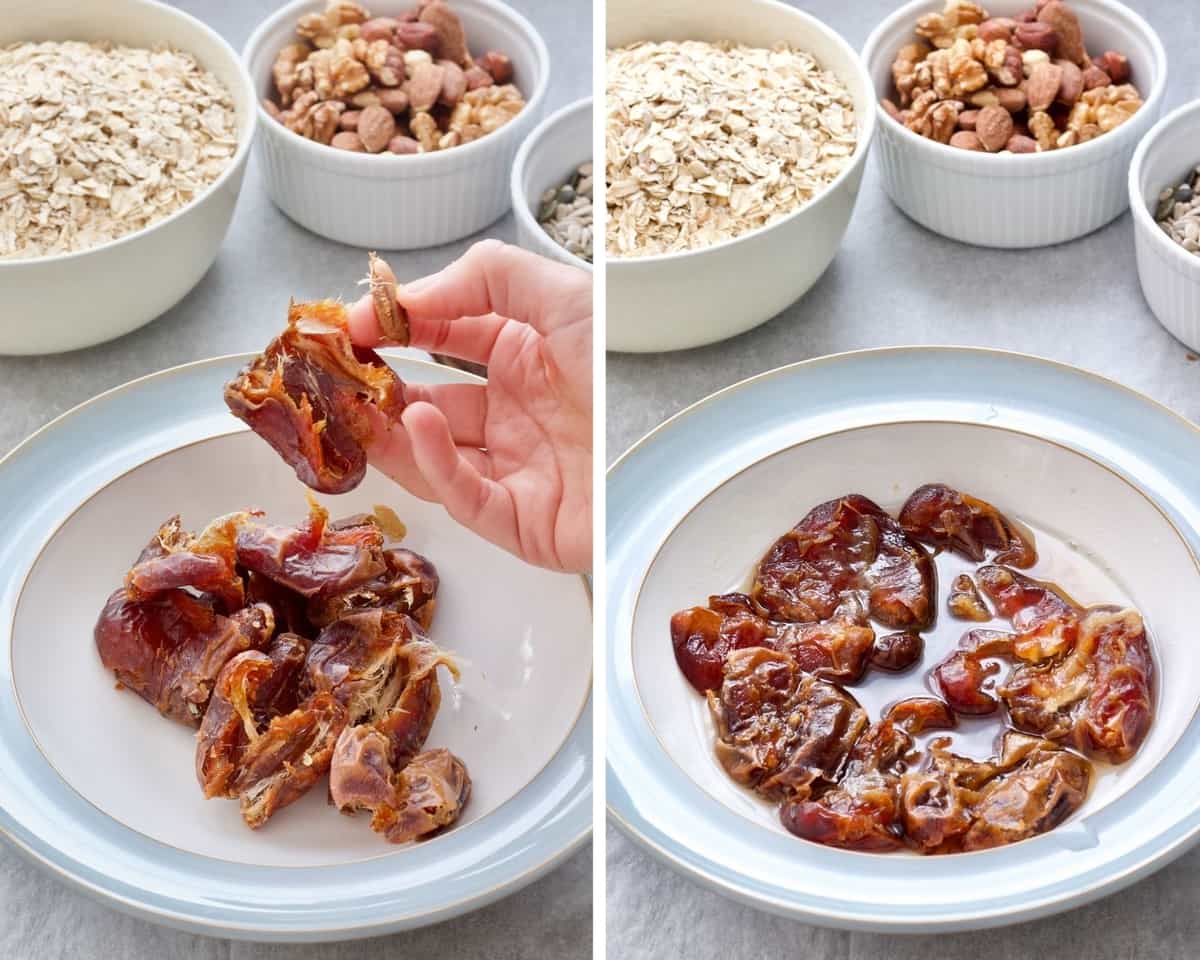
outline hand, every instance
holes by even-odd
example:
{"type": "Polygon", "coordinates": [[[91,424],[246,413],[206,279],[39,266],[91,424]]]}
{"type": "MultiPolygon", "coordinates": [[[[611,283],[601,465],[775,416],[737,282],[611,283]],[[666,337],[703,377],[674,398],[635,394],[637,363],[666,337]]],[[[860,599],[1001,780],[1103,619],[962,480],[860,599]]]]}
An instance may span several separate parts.
{"type": "MultiPolygon", "coordinates": [[[[484,364],[489,368],[487,384],[406,385],[407,404],[399,421],[379,425],[376,441],[367,452],[371,463],[420,498],[441,503],[458,522],[530,563],[557,570],[581,572],[592,569],[592,284],[586,271],[559,264],[494,240],[485,240],[437,274],[399,288],[396,299],[408,314],[412,346],[484,364]]],[[[350,307],[350,333],[355,344],[374,347],[381,336],[369,295],[350,307]]]]}

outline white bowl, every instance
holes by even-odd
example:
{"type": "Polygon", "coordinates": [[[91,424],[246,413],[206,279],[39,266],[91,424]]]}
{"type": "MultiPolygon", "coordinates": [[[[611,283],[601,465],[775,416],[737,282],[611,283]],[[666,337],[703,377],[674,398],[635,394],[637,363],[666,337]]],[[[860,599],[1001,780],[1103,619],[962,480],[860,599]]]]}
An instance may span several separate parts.
{"type": "MultiPolygon", "coordinates": [[[[510,206],[509,177],[518,146],[540,118],[548,85],[549,55],[543,39],[525,18],[498,0],[453,0],[452,7],[461,19],[473,54],[498,49],[512,59],[515,82],[527,100],[524,109],[504,127],[469,144],[436,153],[401,156],[354,153],[307,140],[267,115],[260,101],[274,94],[270,69],[279,50],[294,39],[298,17],[325,9],[325,0],[297,0],[277,10],[254,31],[242,53],[258,96],[263,133],[260,142],[268,195],[285,214],[310,231],[348,245],[393,250],[423,248],[451,242],[478,231],[501,217],[510,206]]],[[[373,16],[395,15],[413,6],[412,0],[380,0],[367,4],[373,16]]]]}
{"type": "Polygon", "coordinates": [[[1140,282],[1146,300],[1162,325],[1183,343],[1195,350],[1200,350],[1200,257],[1186,251],[1163,232],[1153,219],[1159,192],[1167,186],[1177,185],[1190,169],[1200,163],[1200,101],[1194,101],[1177,109],[1158,122],[1138,146],[1129,170],[1128,195],[1133,217],[1136,257],[1140,282]]]}
{"type": "Polygon", "coordinates": [[[23,355],[53,353],[90,346],[126,334],[158,317],[186,295],[212,264],[234,211],[256,125],[253,87],[234,50],[219,35],[198,20],[167,5],[149,0],[110,0],[103,4],[80,4],[74,0],[15,0],[6,4],[0,23],[0,46],[25,40],[105,40],[146,49],[165,44],[190,53],[228,88],[236,108],[238,146],[228,168],[194,202],[151,226],[83,251],[37,258],[0,261],[0,354],[23,355]]]}
{"type": "Polygon", "coordinates": [[[852,212],[875,127],[875,94],[866,71],[854,50],[833,29],[807,14],[773,0],[742,0],[734,17],[726,0],[693,0],[689,3],[647,4],[642,0],[609,0],[607,7],[607,43],[614,48],[642,40],[728,40],[766,48],[783,41],[810,53],[846,86],[854,101],[859,136],[855,154],[847,168],[813,200],[776,223],[703,249],[674,254],[607,259],[607,348],[616,351],[649,352],[689,348],[725,339],[765,322],[808,291],[835,256],[852,212]]]}
{"type": "MultiPolygon", "coordinates": [[[[1096,230],[1122,213],[1128,204],[1125,181],[1133,149],[1161,112],[1167,73],[1166,54],[1159,37],[1140,15],[1114,0],[1070,0],[1077,13],[1089,52],[1118,51],[1127,55],[1135,82],[1145,102],[1133,117],[1117,129],[1079,146],[1039,154],[1002,156],[954,148],[916,135],[880,109],[878,164],[886,192],[906,215],[934,232],[965,243],[1002,248],[1031,248],[1068,241],[1096,230]]],[[[862,52],[878,98],[892,97],[891,65],[898,49],[916,39],[913,28],[919,15],[942,10],[944,0],[915,0],[889,15],[871,34],[862,52]]],[[[988,0],[984,7],[994,16],[1010,16],[1031,6],[1030,0],[988,0]]]]}
{"type": "Polygon", "coordinates": [[[537,253],[591,271],[592,264],[569,252],[550,237],[537,220],[536,214],[543,193],[548,189],[561,185],[592,153],[592,100],[589,96],[564,107],[542,121],[523,143],[514,162],[511,180],[511,197],[519,244],[537,253]]]}

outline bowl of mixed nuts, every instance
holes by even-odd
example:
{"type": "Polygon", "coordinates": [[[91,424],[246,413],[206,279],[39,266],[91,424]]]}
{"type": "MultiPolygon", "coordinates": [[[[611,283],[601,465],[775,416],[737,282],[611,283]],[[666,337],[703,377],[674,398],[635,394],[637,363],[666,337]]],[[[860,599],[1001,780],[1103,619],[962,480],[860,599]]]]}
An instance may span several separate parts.
{"type": "Polygon", "coordinates": [[[114,0],[102,5],[81,5],[73,0],[23,0],[6,6],[0,29],[0,355],[42,354],[81,348],[121,336],[155,319],[184,297],[212,265],[230,222],[240,190],[257,119],[251,83],[234,50],[215,32],[195,18],[154,0],[114,0]]]}
{"type": "Polygon", "coordinates": [[[512,173],[512,203],[520,244],[530,250],[575,266],[591,269],[593,258],[593,226],[592,100],[590,96],[568,105],[549,116],[531,133],[517,154],[512,173]]]}
{"type": "Polygon", "coordinates": [[[833,29],[808,14],[773,0],[743,0],[732,18],[727,0],[648,5],[638,0],[608,0],[605,117],[607,347],[612,350],[642,352],[682,349],[723,340],[767,321],[805,293],[817,281],[837,252],[852,213],[875,124],[875,94],[858,55],[833,29]]]}
{"type": "Polygon", "coordinates": [[[1141,287],[1147,303],[1166,329],[1193,350],[1200,351],[1200,99],[1179,107],[1157,123],[1137,147],[1129,170],[1128,193],[1133,218],[1136,258],[1141,287]]]}
{"type": "Polygon", "coordinates": [[[409,249],[439,245],[476,232],[503,215],[509,206],[509,177],[516,150],[539,118],[548,84],[549,54],[540,36],[525,18],[498,0],[373,0],[366,4],[337,0],[296,0],[266,19],[249,39],[242,55],[260,98],[263,135],[260,142],[269,195],[284,213],[309,230],[337,241],[363,247],[409,249]]]}
{"type": "Polygon", "coordinates": [[[885,189],[905,214],[940,235],[975,245],[1016,248],[1035,247],[1072,240],[1107,224],[1127,207],[1125,180],[1133,150],[1161,111],[1166,81],[1166,55],[1158,35],[1140,15],[1113,0],[914,0],[885,19],[873,32],[862,52],[880,104],[880,168],[885,189]]]}

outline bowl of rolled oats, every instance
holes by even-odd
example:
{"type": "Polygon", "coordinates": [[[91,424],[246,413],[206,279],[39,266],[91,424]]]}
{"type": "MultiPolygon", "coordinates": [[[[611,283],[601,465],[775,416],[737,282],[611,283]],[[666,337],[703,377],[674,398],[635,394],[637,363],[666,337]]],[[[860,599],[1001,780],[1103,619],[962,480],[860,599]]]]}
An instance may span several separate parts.
{"type": "Polygon", "coordinates": [[[1161,112],[1167,75],[1166,51],[1152,27],[1136,11],[1111,0],[916,0],[897,9],[874,30],[862,51],[880,104],[878,163],[885,190],[900,209],[916,222],[952,240],[989,247],[1028,248],[1069,241],[1094,231],[1123,213],[1128,203],[1125,181],[1134,149],[1161,112]]]}
{"type": "Polygon", "coordinates": [[[592,100],[589,96],[564,107],[544,119],[521,146],[514,164],[511,183],[512,203],[520,245],[544,256],[590,270],[593,262],[592,204],[593,196],[592,131],[592,100]]]}
{"type": "Polygon", "coordinates": [[[277,10],[254,31],[242,54],[258,94],[263,134],[259,142],[269,196],[286,215],[310,231],[345,244],[384,249],[409,249],[440,245],[474,233],[501,217],[510,205],[509,179],[516,151],[539,119],[548,85],[549,55],[542,38],[525,18],[499,0],[298,0],[277,10]]]}
{"type": "Polygon", "coordinates": [[[1194,351],[1200,351],[1200,99],[1183,105],[1161,119],[1141,141],[1131,161],[1127,189],[1133,218],[1136,257],[1140,283],[1145,299],[1160,322],[1173,335],[1194,351]]]}
{"type": "Polygon", "coordinates": [[[607,348],[638,353],[682,349],[723,340],[767,321],[805,293],[817,281],[837,252],[852,212],[875,125],[875,95],[864,67],[853,49],[831,28],[809,15],[774,0],[744,0],[733,18],[725,0],[697,0],[688,4],[647,5],[637,0],[608,0],[605,118],[607,348]]]}
{"type": "Polygon", "coordinates": [[[211,266],[232,217],[256,124],[253,89],[237,55],[221,37],[196,19],[153,0],[113,0],[102,5],[80,5],[72,0],[21,0],[7,5],[0,26],[0,355],[42,354],[81,348],[115,338],[155,319],[183,297],[211,266]]]}

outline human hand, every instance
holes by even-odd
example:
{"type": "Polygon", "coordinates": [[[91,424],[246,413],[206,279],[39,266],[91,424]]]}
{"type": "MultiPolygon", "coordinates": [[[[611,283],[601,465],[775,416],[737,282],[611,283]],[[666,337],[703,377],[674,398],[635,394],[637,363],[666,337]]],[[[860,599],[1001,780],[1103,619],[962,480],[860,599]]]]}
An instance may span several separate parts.
{"type": "MultiPolygon", "coordinates": [[[[592,555],[592,291],[590,274],[493,240],[484,240],[439,273],[398,289],[397,300],[407,313],[412,346],[488,365],[488,380],[485,384],[406,384],[407,404],[399,420],[380,424],[368,453],[370,462],[418,497],[443,504],[452,517],[473,531],[530,563],[560,571],[590,571],[592,555]]],[[[382,336],[369,295],[349,308],[351,339],[360,346],[375,346],[382,336]]]]}

